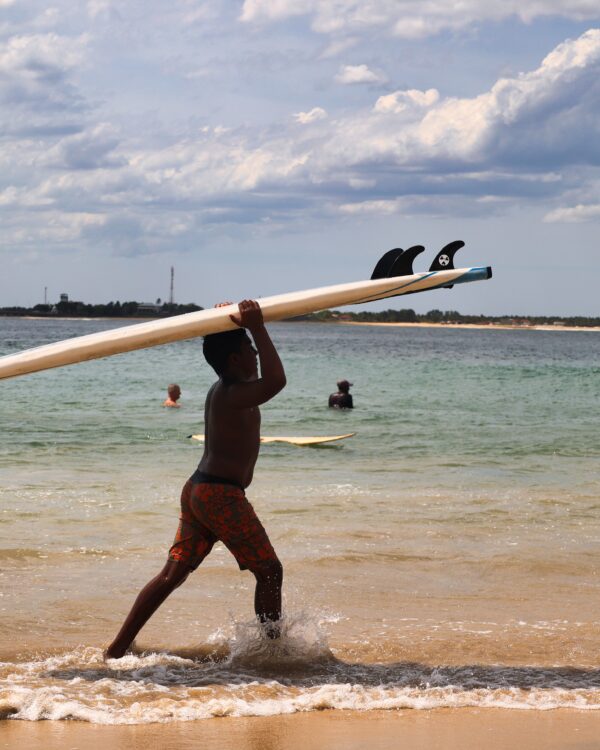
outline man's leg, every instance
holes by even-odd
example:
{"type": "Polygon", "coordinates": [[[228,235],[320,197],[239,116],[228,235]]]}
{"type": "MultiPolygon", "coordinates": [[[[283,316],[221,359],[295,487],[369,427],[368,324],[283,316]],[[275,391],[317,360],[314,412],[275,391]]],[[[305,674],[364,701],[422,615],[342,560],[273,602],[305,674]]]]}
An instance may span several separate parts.
{"type": "Polygon", "coordinates": [[[162,571],[143,588],[136,599],[130,612],[117,636],[107,649],[105,654],[107,658],[119,658],[124,655],[138,633],[152,615],[172,592],[176,588],[183,583],[191,571],[189,565],[169,559],[162,571]]]}
{"type": "Polygon", "coordinates": [[[269,638],[279,638],[279,628],[274,624],[281,619],[281,597],[283,578],[283,567],[277,558],[253,568],[252,572],[256,579],[256,585],[254,602],[255,612],[260,622],[266,625],[266,632],[269,638]]]}

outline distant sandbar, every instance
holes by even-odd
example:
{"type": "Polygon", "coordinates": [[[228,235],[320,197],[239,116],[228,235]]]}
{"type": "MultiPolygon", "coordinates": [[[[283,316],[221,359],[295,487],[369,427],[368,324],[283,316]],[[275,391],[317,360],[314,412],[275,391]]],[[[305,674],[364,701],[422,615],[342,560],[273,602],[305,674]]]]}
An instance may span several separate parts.
{"type": "Polygon", "coordinates": [[[391,322],[339,320],[339,324],[362,326],[381,326],[392,327],[425,328],[467,329],[488,330],[513,330],[536,331],[600,331],[600,327],[593,327],[556,325],[528,325],[487,323],[487,324],[418,322],[391,322]]]}

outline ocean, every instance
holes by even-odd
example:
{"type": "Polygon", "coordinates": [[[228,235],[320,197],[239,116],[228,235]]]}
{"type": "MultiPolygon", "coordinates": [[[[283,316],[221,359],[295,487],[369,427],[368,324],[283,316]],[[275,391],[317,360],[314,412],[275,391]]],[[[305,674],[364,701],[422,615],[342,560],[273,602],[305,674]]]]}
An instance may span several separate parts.
{"type": "MultiPolygon", "coordinates": [[[[187,436],[203,431],[204,394],[215,378],[203,359],[199,340],[182,342],[1,382],[0,500],[0,718],[28,720],[75,719],[108,725],[184,721],[222,716],[264,716],[325,709],[386,709],[476,706],[515,709],[600,709],[600,337],[597,331],[477,330],[282,323],[269,326],[289,376],[286,389],[263,408],[263,435],[331,435],[355,432],[354,438],[318,447],[263,445],[249,495],[284,565],[284,624],[280,641],[264,641],[252,616],[253,580],[221,545],[152,618],[138,638],[134,655],[104,663],[102,649],[112,640],[139,589],[161,569],[176,529],[180,488],[200,459],[202,447],[187,436]],[[328,410],[327,397],[342,377],[353,382],[354,411],[328,410]],[[161,408],[170,381],[182,386],[181,409],[161,408]]],[[[121,325],[121,321],[0,318],[0,354],[121,325]]]]}

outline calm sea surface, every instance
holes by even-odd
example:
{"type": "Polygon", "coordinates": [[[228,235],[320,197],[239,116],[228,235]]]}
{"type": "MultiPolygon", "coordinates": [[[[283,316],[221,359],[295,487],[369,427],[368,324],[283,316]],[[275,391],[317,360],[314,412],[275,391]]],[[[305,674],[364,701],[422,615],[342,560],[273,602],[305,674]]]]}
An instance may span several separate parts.
{"type": "MultiPolygon", "coordinates": [[[[253,580],[219,544],[201,568],[168,600],[141,633],[135,655],[104,664],[101,649],[112,639],[140,587],[161,568],[177,525],[179,491],[201,456],[201,447],[187,436],[203,431],[203,398],[214,377],[202,358],[200,341],[189,341],[0,382],[0,716],[32,720],[74,718],[109,724],[185,720],[227,715],[262,715],[327,708],[389,708],[481,705],[511,708],[600,708],[600,333],[400,328],[284,323],[269,326],[287,370],[288,387],[263,409],[263,435],[332,435],[356,431],[354,438],[319,448],[264,445],[248,495],[268,530],[285,568],[285,628],[280,642],[263,642],[252,618],[253,580]],[[327,398],[340,378],[353,381],[354,412],[327,410],[327,398]],[[168,382],[180,383],[182,409],[161,408],[168,382]]],[[[114,321],[0,319],[0,354],[113,327],[114,321]]]]}

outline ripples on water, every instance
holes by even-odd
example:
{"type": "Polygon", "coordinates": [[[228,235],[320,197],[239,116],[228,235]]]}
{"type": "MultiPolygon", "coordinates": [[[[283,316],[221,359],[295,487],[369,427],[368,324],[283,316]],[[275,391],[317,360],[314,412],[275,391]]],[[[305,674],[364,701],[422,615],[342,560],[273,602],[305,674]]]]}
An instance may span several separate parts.
{"type": "MultiPolygon", "coordinates": [[[[200,646],[103,663],[97,643],[112,636],[138,588],[162,561],[176,524],[178,491],[199,459],[201,449],[186,437],[202,430],[203,398],[213,378],[202,359],[199,342],[188,341],[2,382],[0,549],[0,631],[7,660],[0,667],[0,713],[19,719],[73,718],[106,723],[129,723],[235,715],[261,715],[326,708],[390,708],[476,705],[521,708],[600,708],[597,611],[599,597],[600,501],[599,457],[600,334],[593,332],[478,331],[279,324],[270,326],[289,374],[287,389],[263,409],[263,434],[312,435],[358,433],[343,443],[308,449],[277,445],[263,447],[250,494],[286,566],[286,585],[294,601],[311,601],[316,611],[336,612],[325,618],[289,609],[286,636],[278,645],[262,642],[248,617],[251,588],[222,549],[211,554],[193,601],[208,602],[213,623],[222,621],[232,606],[234,624],[216,632],[208,621],[194,624],[200,646]],[[327,396],[342,376],[354,382],[355,411],[343,413],[326,409],[327,396]],[[182,385],[182,410],[160,409],[168,382],[182,385]],[[60,647],[74,643],[95,643],[94,647],[60,647]]],[[[0,354],[112,327],[111,322],[1,319],[0,354]]],[[[189,604],[176,600],[154,620],[160,640],[168,643],[188,633],[189,604]]]]}

